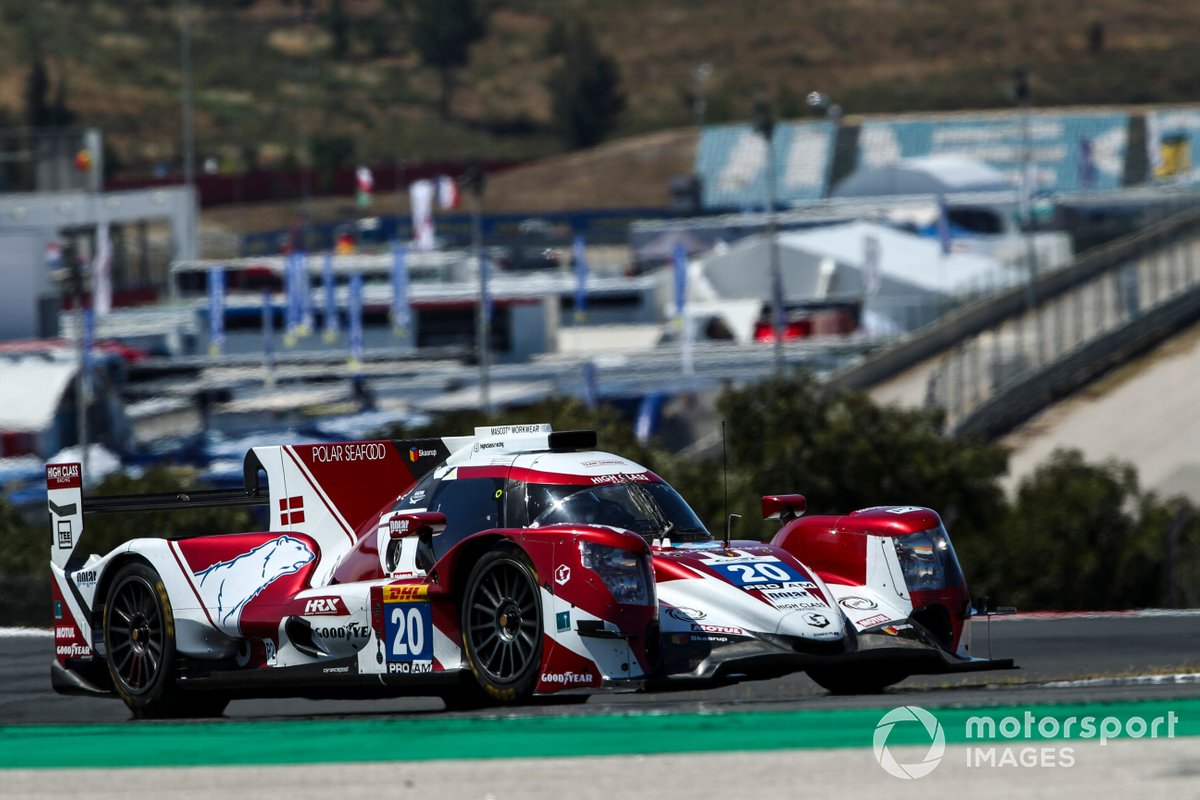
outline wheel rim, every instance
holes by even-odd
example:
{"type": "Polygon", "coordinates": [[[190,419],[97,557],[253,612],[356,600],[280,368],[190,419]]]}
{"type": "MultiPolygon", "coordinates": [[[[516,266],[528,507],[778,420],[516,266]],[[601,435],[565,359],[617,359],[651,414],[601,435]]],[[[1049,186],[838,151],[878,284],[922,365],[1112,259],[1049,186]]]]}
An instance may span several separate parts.
{"type": "Polygon", "coordinates": [[[487,567],[476,583],[469,602],[467,633],[470,650],[479,669],[494,683],[509,683],[518,679],[529,667],[536,653],[540,624],[535,592],[523,569],[513,562],[499,561],[487,567]]]}
{"type": "Polygon", "coordinates": [[[165,636],[162,613],[154,588],[146,580],[134,577],[123,582],[114,593],[109,609],[107,641],[112,672],[129,691],[138,692],[146,690],[155,680],[162,664],[165,646],[165,636]]]}

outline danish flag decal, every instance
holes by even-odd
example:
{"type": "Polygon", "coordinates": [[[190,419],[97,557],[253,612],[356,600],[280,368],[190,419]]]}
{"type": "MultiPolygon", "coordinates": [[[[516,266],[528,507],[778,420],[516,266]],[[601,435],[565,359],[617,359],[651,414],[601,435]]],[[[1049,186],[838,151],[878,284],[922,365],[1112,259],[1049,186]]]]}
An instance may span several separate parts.
{"type": "Polygon", "coordinates": [[[289,525],[302,524],[305,520],[302,495],[280,499],[279,504],[281,513],[280,518],[281,525],[289,525]]]}

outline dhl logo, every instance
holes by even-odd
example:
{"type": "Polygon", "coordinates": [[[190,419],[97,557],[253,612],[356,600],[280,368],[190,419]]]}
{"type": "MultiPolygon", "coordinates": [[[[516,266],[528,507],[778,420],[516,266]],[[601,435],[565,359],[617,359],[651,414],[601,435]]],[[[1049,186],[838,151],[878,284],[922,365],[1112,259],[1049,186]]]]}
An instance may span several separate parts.
{"type": "Polygon", "coordinates": [[[411,602],[425,600],[428,595],[428,586],[422,585],[384,585],[383,590],[383,603],[411,602]]]}

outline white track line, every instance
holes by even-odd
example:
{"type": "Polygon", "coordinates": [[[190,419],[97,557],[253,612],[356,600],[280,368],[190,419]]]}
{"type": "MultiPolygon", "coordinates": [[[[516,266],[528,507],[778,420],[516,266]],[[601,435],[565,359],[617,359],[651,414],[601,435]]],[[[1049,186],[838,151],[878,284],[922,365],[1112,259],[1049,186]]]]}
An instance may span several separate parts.
{"type": "MultiPolygon", "coordinates": [[[[1043,611],[1023,612],[1007,615],[993,615],[990,619],[995,622],[1007,622],[1086,619],[1121,619],[1144,618],[1200,617],[1200,609],[1142,609],[1122,611],[1043,611]]],[[[979,615],[971,618],[984,623],[989,617],[979,615]]]]}
{"type": "Polygon", "coordinates": [[[1075,688],[1098,687],[1148,686],[1169,685],[1187,685],[1200,683],[1200,673],[1179,673],[1175,674],[1154,674],[1131,676],[1099,678],[1048,682],[1040,685],[1044,688],[1075,688]]]}
{"type": "Polygon", "coordinates": [[[53,631],[49,629],[45,629],[25,627],[0,627],[0,638],[49,638],[53,636],[53,631]]]}

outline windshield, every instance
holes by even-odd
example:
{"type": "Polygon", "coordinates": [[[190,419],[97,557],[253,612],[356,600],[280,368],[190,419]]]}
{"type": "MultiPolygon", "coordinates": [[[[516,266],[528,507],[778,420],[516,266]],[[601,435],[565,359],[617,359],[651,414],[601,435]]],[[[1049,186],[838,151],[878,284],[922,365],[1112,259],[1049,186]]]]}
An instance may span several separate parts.
{"type": "Polygon", "coordinates": [[[649,538],[661,537],[664,533],[673,540],[692,541],[708,541],[712,536],[681,496],[665,483],[641,483],[625,482],[595,486],[534,484],[527,485],[528,514],[531,528],[566,523],[605,525],[625,529],[649,538]]]}
{"type": "Polygon", "coordinates": [[[894,542],[907,586],[911,591],[928,590],[937,590],[962,586],[965,582],[956,556],[945,529],[940,527],[913,534],[894,537],[894,542]]]}

